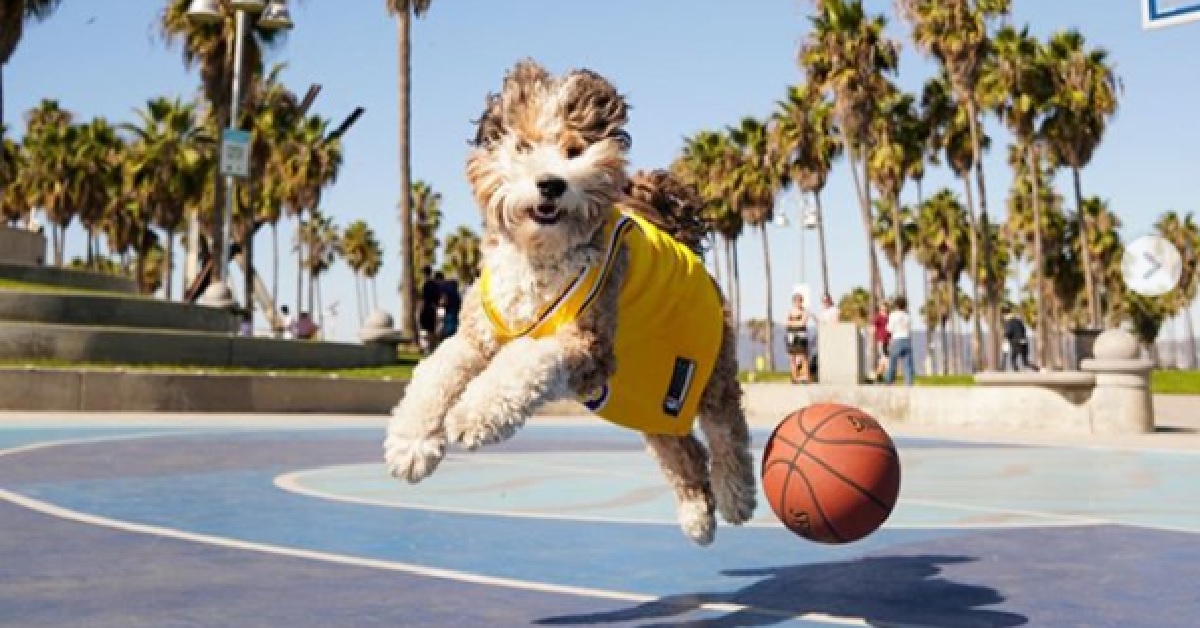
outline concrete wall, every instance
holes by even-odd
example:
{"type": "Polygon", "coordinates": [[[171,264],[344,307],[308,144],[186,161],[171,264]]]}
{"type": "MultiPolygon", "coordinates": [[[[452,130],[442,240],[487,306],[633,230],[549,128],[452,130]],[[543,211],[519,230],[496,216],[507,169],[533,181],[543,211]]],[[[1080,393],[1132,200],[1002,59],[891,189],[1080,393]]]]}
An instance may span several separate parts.
{"type": "Polygon", "coordinates": [[[23,229],[14,229],[0,224],[0,263],[4,263],[37,266],[44,262],[47,242],[44,235],[23,229]]]}
{"type": "Polygon", "coordinates": [[[230,312],[189,304],[145,298],[133,298],[95,294],[30,293],[0,289],[0,321],[34,322],[49,324],[166,329],[230,333],[238,329],[238,319],[230,312]]]}
{"type": "Polygon", "coordinates": [[[260,368],[347,368],[396,364],[397,356],[394,348],[388,346],[253,338],[209,333],[53,325],[0,322],[0,360],[49,360],[82,363],[156,364],[200,366],[230,366],[260,368]]]}
{"type": "Polygon", "coordinates": [[[0,261],[0,279],[5,279],[70,288],[115,292],[129,294],[138,294],[137,284],[130,278],[98,273],[52,267],[14,264],[0,261]]]}
{"type": "Polygon", "coordinates": [[[399,381],[353,380],[328,377],[275,377],[264,375],[204,375],[119,372],[0,369],[0,411],[108,412],[314,413],[335,414],[387,414],[402,396],[406,383],[399,381]]]}

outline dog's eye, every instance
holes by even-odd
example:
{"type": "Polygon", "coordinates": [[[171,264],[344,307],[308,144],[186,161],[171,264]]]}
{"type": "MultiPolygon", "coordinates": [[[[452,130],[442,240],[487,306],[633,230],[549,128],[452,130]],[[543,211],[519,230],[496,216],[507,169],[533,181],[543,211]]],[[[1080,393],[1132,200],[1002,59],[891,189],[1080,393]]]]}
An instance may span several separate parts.
{"type": "Polygon", "coordinates": [[[523,138],[518,138],[516,144],[516,149],[521,152],[526,152],[531,151],[533,147],[532,143],[527,140],[523,138]]]}
{"type": "Polygon", "coordinates": [[[577,158],[582,155],[583,151],[584,150],[582,146],[576,144],[567,147],[565,153],[568,159],[573,159],[577,158]]]}

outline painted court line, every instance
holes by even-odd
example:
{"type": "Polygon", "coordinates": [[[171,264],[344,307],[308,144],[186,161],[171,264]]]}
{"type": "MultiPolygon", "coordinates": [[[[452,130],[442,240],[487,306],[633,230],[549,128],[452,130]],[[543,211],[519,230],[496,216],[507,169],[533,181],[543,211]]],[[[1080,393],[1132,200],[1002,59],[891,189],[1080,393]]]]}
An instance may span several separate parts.
{"type": "MultiPolygon", "coordinates": [[[[280,475],[272,482],[278,489],[318,499],[377,507],[461,515],[601,523],[645,525],[678,525],[678,521],[663,519],[633,518],[567,514],[548,512],[527,512],[470,508],[451,506],[420,504],[340,494],[322,491],[307,486],[302,482],[305,476],[336,467],[325,467],[306,470],[280,475]]],[[[1077,527],[1109,523],[1102,520],[1004,509],[965,506],[928,500],[904,499],[904,502],[950,509],[1045,518],[1049,521],[994,523],[974,523],[886,524],[885,529],[979,529],[983,530],[1021,528],[1062,527],[1077,527]]],[[[751,528],[779,528],[781,524],[771,521],[751,521],[739,526],[751,528]]]]}
{"type": "MultiPolygon", "coordinates": [[[[224,537],[199,534],[174,529],[104,518],[64,508],[0,488],[0,500],[56,518],[133,533],[163,537],[228,548],[337,564],[391,571],[474,584],[512,588],[547,593],[644,603],[660,601],[660,598],[650,595],[505,578],[399,562],[365,558],[251,542],[224,537]]],[[[782,618],[849,626],[870,626],[865,620],[817,613],[797,614],[730,603],[702,603],[695,606],[695,610],[729,613],[748,612],[782,618]]]]}

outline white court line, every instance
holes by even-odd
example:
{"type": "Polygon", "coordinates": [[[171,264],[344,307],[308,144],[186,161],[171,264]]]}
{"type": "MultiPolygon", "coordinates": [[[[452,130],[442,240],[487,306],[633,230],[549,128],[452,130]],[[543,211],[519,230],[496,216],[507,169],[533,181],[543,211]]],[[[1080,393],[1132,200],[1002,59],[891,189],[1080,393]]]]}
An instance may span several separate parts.
{"type": "MultiPolygon", "coordinates": [[[[585,587],[562,585],[492,576],[394,561],[364,558],[246,541],[224,537],[193,533],[175,529],[104,518],[64,508],[0,488],[0,499],[43,514],[71,521],[128,532],[163,537],[216,546],[330,563],[383,570],[481,585],[494,586],[548,593],[643,603],[662,601],[657,596],[585,587]]],[[[830,624],[854,626],[871,626],[865,620],[818,613],[799,614],[729,603],[703,603],[693,606],[680,604],[681,608],[728,613],[749,612],[787,619],[795,619],[830,624]]]]}
{"type": "MultiPolygon", "coordinates": [[[[274,485],[282,490],[323,500],[378,507],[460,515],[599,523],[678,526],[678,521],[662,519],[632,518],[547,512],[527,512],[422,504],[339,494],[315,489],[303,484],[303,477],[339,467],[324,467],[305,470],[281,475],[275,478],[274,485]]],[[[903,499],[903,503],[915,503],[952,509],[1043,518],[1052,521],[991,523],[963,523],[885,524],[886,529],[938,530],[943,529],[985,530],[1054,527],[1079,527],[1107,523],[1101,520],[1023,511],[957,505],[926,500],[903,499]]],[[[739,527],[779,529],[778,521],[748,521],[739,527]]]]}

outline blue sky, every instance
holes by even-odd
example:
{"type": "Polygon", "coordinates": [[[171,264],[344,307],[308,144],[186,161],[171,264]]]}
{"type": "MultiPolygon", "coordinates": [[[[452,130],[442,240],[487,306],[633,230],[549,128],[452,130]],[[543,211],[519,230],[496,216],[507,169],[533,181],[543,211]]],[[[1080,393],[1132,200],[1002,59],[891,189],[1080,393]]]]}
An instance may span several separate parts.
{"type": "MultiPolygon", "coordinates": [[[[664,167],[676,154],[685,135],[735,123],[744,115],[765,116],[800,75],[794,63],[795,49],[807,31],[811,0],[762,0],[751,3],[722,0],[611,0],[599,4],[556,0],[435,0],[432,11],[415,25],[413,60],[413,176],[429,181],[443,196],[444,230],[480,223],[462,171],[469,137],[487,91],[498,89],[503,72],[521,57],[533,57],[556,72],[586,66],[607,75],[631,102],[632,167],[664,167]]],[[[1196,211],[1200,127],[1193,119],[1200,88],[1183,60],[1200,58],[1200,23],[1153,31],[1142,31],[1139,3],[1133,0],[1014,0],[1013,21],[1043,36],[1061,28],[1079,28],[1091,43],[1108,48],[1125,88],[1120,110],[1083,180],[1084,194],[1105,197],[1123,221],[1126,241],[1149,231],[1155,218],[1165,210],[1196,211]]],[[[345,164],[339,181],[324,196],[323,207],[341,226],[360,218],[374,225],[388,253],[379,284],[381,307],[395,312],[398,268],[396,101],[396,25],[386,17],[383,0],[310,0],[291,6],[296,27],[268,60],[288,63],[283,79],[301,94],[314,82],[324,86],[314,109],[338,121],[359,105],[367,112],[345,138],[345,164]]],[[[160,95],[190,96],[197,90],[198,74],[184,70],[179,49],[167,47],[157,35],[156,16],[165,2],[158,0],[66,2],[51,21],[30,27],[5,72],[5,113],[11,127],[43,97],[55,98],[82,118],[104,116],[115,121],[130,120],[147,99],[160,95]]],[[[865,243],[848,170],[839,164],[824,194],[833,292],[838,295],[866,282],[865,243]]],[[[796,226],[770,229],[774,270],[774,311],[781,316],[791,287],[801,281],[800,233],[796,226]]],[[[888,14],[891,34],[904,43],[899,84],[915,91],[935,70],[907,41],[907,28],[895,18],[892,0],[866,0],[868,10],[888,14]]],[[[339,315],[328,321],[335,336],[350,339],[358,323],[351,273],[341,265],[330,273],[324,288],[326,304],[340,300],[339,315]]],[[[745,315],[760,316],[766,311],[761,250],[757,236],[740,243],[745,315]]],[[[988,127],[996,146],[986,161],[992,216],[1001,215],[1012,176],[1003,159],[1008,135],[993,122],[988,127]]],[[[944,170],[934,169],[925,180],[926,195],[943,186],[962,189],[944,170]]],[[[805,239],[808,282],[818,283],[815,231],[805,239]]],[[[280,281],[284,304],[294,292],[294,265],[285,260],[280,281]]],[[[269,267],[269,242],[261,240],[257,263],[269,267]]],[[[784,196],[781,207],[795,218],[797,199],[784,196]]],[[[83,234],[76,229],[71,235],[70,250],[82,250],[83,234]]],[[[909,270],[910,290],[920,294],[919,273],[909,270]]],[[[1058,178],[1059,192],[1070,198],[1070,178],[1058,178]]],[[[910,185],[905,199],[916,198],[910,185]]]]}

